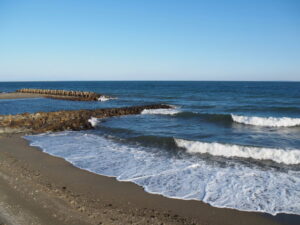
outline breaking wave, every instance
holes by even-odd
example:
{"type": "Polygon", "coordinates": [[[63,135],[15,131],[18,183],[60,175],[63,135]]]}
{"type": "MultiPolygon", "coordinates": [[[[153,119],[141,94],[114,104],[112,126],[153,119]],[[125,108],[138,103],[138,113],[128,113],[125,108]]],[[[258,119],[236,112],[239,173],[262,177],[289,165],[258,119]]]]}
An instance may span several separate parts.
{"type": "Polygon", "coordinates": [[[234,145],[215,143],[209,143],[197,141],[191,141],[180,139],[174,139],[178,147],[185,148],[187,152],[192,154],[197,153],[204,154],[206,153],[215,156],[220,156],[228,158],[234,157],[245,158],[251,158],[257,160],[271,160],[275,162],[290,165],[296,164],[300,164],[300,150],[294,149],[296,150],[288,150],[272,148],[265,148],[245,146],[238,145],[234,145]]]}
{"type": "Polygon", "coordinates": [[[228,208],[232,208],[245,211],[256,211],[269,213],[275,215],[278,213],[285,213],[300,214],[300,171],[283,171],[268,167],[264,169],[255,165],[249,166],[235,162],[231,162],[227,165],[220,165],[213,163],[192,155],[185,157],[177,157],[165,151],[155,151],[151,148],[122,144],[100,136],[84,132],[60,132],[62,133],[44,134],[24,137],[30,141],[32,146],[37,146],[43,149],[43,151],[55,156],[63,158],[78,167],[98,174],[115,177],[120,181],[130,181],[143,187],[147,192],[164,195],[171,198],[200,200],[217,207],[228,208]]]}
{"type": "Polygon", "coordinates": [[[98,99],[98,101],[102,101],[100,102],[111,100],[118,99],[114,97],[102,96],[100,96],[98,99]]]}
{"type": "Polygon", "coordinates": [[[232,118],[234,122],[250,125],[260,126],[273,127],[287,127],[300,126],[300,118],[296,118],[282,117],[278,118],[274,117],[258,117],[252,116],[254,117],[248,116],[242,116],[231,114],[232,118]]]}
{"type": "Polygon", "coordinates": [[[179,112],[176,116],[180,117],[181,118],[200,118],[205,120],[209,122],[224,123],[230,123],[234,122],[243,124],[256,126],[273,127],[289,127],[300,126],[300,118],[280,117],[267,117],[247,116],[243,116],[231,114],[212,114],[208,113],[186,112],[179,112]]]}
{"type": "Polygon", "coordinates": [[[143,114],[154,114],[169,115],[173,115],[177,114],[181,112],[180,110],[172,108],[168,109],[145,109],[140,113],[143,114]]]}
{"type": "Polygon", "coordinates": [[[179,110],[175,108],[169,109],[147,109],[143,110],[141,114],[153,114],[170,115],[186,119],[192,118],[205,120],[209,122],[222,123],[226,123],[228,124],[234,122],[242,124],[257,126],[272,127],[289,127],[300,126],[300,118],[280,117],[265,117],[249,116],[245,116],[230,114],[215,114],[195,112],[183,111],[179,110]]]}

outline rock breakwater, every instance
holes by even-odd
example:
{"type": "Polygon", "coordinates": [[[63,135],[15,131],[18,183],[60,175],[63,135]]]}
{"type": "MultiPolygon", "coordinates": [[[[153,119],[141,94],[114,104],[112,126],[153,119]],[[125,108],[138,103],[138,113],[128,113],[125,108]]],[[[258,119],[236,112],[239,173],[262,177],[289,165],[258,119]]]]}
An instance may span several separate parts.
{"type": "Polygon", "coordinates": [[[93,92],[77,91],[62,90],[42,89],[31,89],[23,88],[25,89],[20,89],[15,92],[21,93],[25,93],[41,95],[45,97],[53,98],[58,99],[70,100],[83,101],[98,101],[100,97],[104,98],[103,97],[109,98],[109,97],[104,95],[93,92]]]}
{"type": "Polygon", "coordinates": [[[91,129],[93,128],[89,121],[90,117],[100,118],[104,118],[116,116],[129,115],[140,114],[143,110],[148,109],[161,109],[172,108],[168,105],[158,104],[152,105],[136,106],[130,107],[87,110],[58,111],[56,112],[40,112],[32,114],[26,113],[14,115],[8,115],[0,116],[0,133],[15,133],[22,132],[37,133],[41,133],[50,131],[77,130],[91,129]]]}

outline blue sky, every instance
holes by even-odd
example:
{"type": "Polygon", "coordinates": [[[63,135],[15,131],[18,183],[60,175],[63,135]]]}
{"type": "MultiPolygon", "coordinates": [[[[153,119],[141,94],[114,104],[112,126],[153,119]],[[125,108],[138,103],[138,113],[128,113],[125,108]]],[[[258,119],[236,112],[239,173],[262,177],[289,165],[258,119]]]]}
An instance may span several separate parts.
{"type": "Polygon", "coordinates": [[[0,0],[0,81],[49,80],[294,80],[300,80],[300,0],[218,0],[205,1],[197,0],[109,0],[105,1],[81,0],[43,0],[0,0]]]}

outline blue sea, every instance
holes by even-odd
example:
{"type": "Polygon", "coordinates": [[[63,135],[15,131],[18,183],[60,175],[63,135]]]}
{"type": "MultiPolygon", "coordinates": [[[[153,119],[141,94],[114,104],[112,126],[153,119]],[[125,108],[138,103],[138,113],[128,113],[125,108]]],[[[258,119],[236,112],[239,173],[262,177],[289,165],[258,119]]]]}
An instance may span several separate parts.
{"type": "Polygon", "coordinates": [[[300,215],[300,82],[294,82],[144,82],[38,82],[0,83],[0,92],[11,92],[21,88],[36,88],[92,91],[115,97],[112,100],[95,102],[79,102],[39,98],[35,99],[0,100],[0,114],[14,114],[28,112],[105,108],[162,103],[171,105],[173,109],[144,110],[142,114],[94,120],[95,129],[87,131],[69,131],[26,136],[32,146],[37,146],[47,153],[63,158],[80,168],[106,176],[115,177],[121,181],[130,181],[143,187],[147,192],[164,195],[171,198],[200,200],[216,207],[229,208],[246,211],[264,212],[273,215],[282,213],[300,215]]]}

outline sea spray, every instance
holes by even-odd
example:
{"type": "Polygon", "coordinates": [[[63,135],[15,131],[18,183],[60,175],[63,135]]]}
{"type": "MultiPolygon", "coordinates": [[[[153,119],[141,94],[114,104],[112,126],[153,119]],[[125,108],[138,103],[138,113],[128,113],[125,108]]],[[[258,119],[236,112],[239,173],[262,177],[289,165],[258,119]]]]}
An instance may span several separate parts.
{"type": "Polygon", "coordinates": [[[92,127],[96,127],[99,123],[99,119],[94,117],[91,117],[88,121],[91,125],[92,127]]]}

